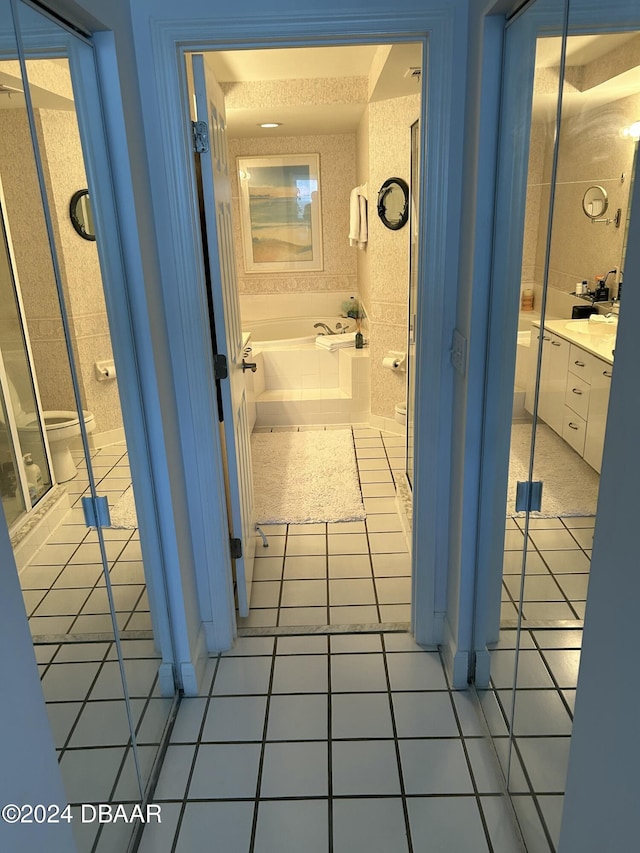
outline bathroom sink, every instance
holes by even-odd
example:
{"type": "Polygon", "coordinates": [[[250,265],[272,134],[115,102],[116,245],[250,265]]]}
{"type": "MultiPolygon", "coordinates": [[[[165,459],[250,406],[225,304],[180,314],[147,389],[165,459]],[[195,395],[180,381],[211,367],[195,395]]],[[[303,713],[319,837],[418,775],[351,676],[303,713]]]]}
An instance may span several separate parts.
{"type": "Polygon", "coordinates": [[[589,333],[591,329],[588,319],[579,319],[565,322],[565,327],[569,330],[573,332],[584,333],[589,333]]]}
{"type": "Polygon", "coordinates": [[[617,323],[603,321],[599,322],[586,319],[578,319],[565,322],[565,328],[570,331],[585,334],[615,334],[617,330],[617,323]]]}

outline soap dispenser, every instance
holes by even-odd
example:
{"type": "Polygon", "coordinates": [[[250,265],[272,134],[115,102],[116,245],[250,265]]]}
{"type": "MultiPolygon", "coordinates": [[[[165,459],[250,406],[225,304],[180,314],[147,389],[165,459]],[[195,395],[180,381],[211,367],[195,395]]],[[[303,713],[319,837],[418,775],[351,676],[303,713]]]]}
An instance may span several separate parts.
{"type": "Polygon", "coordinates": [[[609,299],[609,288],[605,286],[604,282],[606,277],[598,276],[596,280],[597,284],[595,292],[594,301],[599,302],[607,302],[609,299]]]}

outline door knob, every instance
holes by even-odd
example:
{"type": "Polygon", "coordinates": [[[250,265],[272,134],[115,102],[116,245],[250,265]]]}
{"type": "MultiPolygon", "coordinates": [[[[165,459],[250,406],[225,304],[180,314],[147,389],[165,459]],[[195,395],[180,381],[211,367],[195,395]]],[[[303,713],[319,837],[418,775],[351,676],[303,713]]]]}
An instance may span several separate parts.
{"type": "Polygon", "coordinates": [[[257,369],[257,363],[253,362],[247,362],[243,357],[242,362],[242,368],[243,372],[250,370],[255,373],[257,369]]]}

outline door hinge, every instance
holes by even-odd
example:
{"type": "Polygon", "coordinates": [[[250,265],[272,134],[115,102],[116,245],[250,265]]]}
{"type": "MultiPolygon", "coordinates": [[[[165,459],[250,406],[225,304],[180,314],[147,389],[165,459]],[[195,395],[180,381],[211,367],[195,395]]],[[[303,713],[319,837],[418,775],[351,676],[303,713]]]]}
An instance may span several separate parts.
{"type": "Polygon", "coordinates": [[[83,497],[81,501],[86,527],[111,527],[111,522],[108,503],[108,498],[105,496],[96,496],[94,497],[83,497]]]}
{"type": "Polygon", "coordinates": [[[230,550],[232,559],[240,559],[242,556],[242,540],[238,538],[230,538],[230,550]]]}
{"type": "Polygon", "coordinates": [[[193,145],[195,153],[207,153],[209,150],[209,141],[208,126],[205,121],[196,121],[192,123],[192,131],[193,145]]]}
{"type": "Polygon", "coordinates": [[[228,377],[228,366],[226,356],[223,354],[214,354],[213,359],[214,375],[216,380],[225,379],[228,377]]]}
{"type": "Polygon", "coordinates": [[[516,511],[541,511],[542,489],[543,485],[542,481],[518,481],[516,487],[516,496],[515,505],[516,511]]]}

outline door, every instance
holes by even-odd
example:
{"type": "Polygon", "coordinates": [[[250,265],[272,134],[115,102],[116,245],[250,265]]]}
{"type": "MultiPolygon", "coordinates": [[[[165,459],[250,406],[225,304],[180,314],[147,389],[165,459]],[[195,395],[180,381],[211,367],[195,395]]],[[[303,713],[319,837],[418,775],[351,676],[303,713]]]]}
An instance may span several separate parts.
{"type": "Polygon", "coordinates": [[[233,540],[240,540],[241,549],[231,550],[234,557],[238,612],[241,617],[248,616],[255,549],[255,533],[250,438],[244,371],[246,367],[243,358],[244,351],[236,277],[231,202],[231,185],[227,145],[224,96],[203,55],[199,54],[192,57],[197,122],[206,124],[208,141],[198,147],[201,186],[200,193],[204,210],[206,253],[211,260],[208,283],[213,337],[218,355],[225,357],[227,377],[220,376],[219,402],[222,407],[222,443],[226,450],[226,456],[230,535],[233,540]]]}
{"type": "MultiPolygon", "coordinates": [[[[640,92],[620,88],[618,74],[610,70],[595,85],[577,90],[572,82],[592,68],[611,68],[627,46],[637,44],[637,11],[598,7],[587,0],[537,0],[509,25],[505,41],[504,100],[495,259],[496,299],[509,307],[505,336],[518,334],[514,393],[518,393],[518,357],[532,360],[525,410],[511,424],[509,487],[543,482],[542,499],[532,506],[525,491],[508,507],[506,524],[502,529],[504,546],[499,644],[491,650],[491,689],[479,693],[527,848],[552,853],[558,850],[566,776],[573,726],[574,705],[589,584],[591,549],[598,505],[598,478],[584,439],[589,432],[603,442],[608,382],[611,376],[616,327],[625,239],[620,214],[631,204],[630,185],[637,153],[631,134],[640,92]],[[607,301],[598,302],[575,286],[587,278],[590,291],[609,269],[607,301]],[[609,210],[591,211],[587,200],[595,189],[609,199],[609,210]],[[575,307],[598,311],[597,321],[573,318],[575,307]],[[529,290],[534,294],[534,309],[519,297],[529,290]],[[505,246],[512,259],[501,268],[505,246]],[[585,135],[597,125],[598,136],[585,135]]],[[[637,69],[640,53],[630,49],[629,66],[637,69]]]]}

